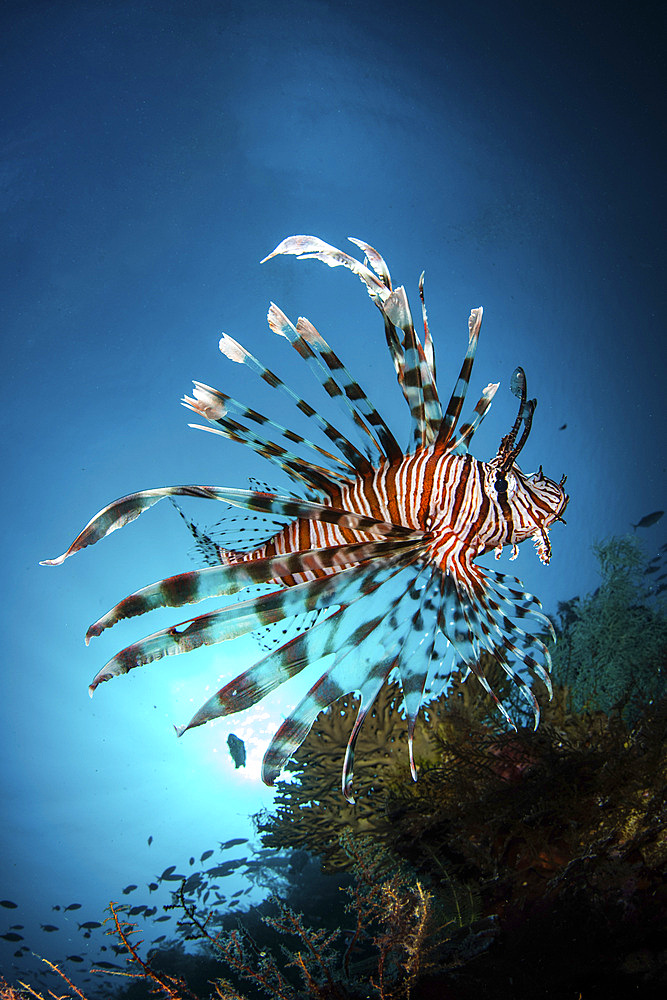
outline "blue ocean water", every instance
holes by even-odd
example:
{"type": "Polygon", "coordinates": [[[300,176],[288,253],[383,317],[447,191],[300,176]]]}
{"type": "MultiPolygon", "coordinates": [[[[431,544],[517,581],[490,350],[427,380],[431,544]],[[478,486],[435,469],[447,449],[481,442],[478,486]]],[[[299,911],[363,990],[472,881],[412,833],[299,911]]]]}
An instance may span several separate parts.
{"type": "MultiPolygon", "coordinates": [[[[231,838],[254,837],[249,816],[273,800],[259,780],[259,761],[291,692],[240,718],[173,737],[215,686],[258,656],[252,640],[157,663],[100,689],[90,703],[86,685],[105,660],[139,633],[131,621],[84,647],[86,626],[132,589],[192,567],[185,527],[167,503],[55,570],[37,564],[61,552],[94,513],[114,498],[145,487],[194,482],[246,487],[250,476],[285,486],[270,467],[241,447],[192,431],[179,400],[197,378],[291,422],[255,378],[222,358],[216,347],[222,331],[236,338],[319,406],[322,398],[293,353],[265,324],[269,302],[313,320],[402,436],[407,427],[379,316],[358,281],[345,272],[285,257],[258,264],[287,234],[312,233],[342,248],[350,235],[378,247],[418,313],[417,281],[423,268],[441,386],[453,385],[465,350],[469,309],[483,304],[485,317],[470,393],[472,403],[490,380],[503,382],[472,452],[490,459],[516,415],[509,376],[520,363],[539,402],[522,467],[568,478],[568,524],[553,527],[553,563],[544,568],[527,545],[512,568],[547,609],[598,584],[591,544],[665,506],[664,333],[664,15],[659,4],[582,3],[370,2],[162,2],[4,3],[2,10],[2,283],[4,399],[5,638],[0,701],[3,741],[0,896],[18,905],[0,910],[0,933],[21,935],[21,942],[0,939],[0,969],[10,982],[38,968],[33,952],[57,961],[99,946],[100,935],[83,938],[78,923],[96,920],[129,883],[140,904],[169,901],[146,886],[170,866],[187,874],[195,857],[231,838]],[[225,741],[232,731],[247,743],[248,766],[235,769],[225,741]]],[[[651,556],[665,540],[663,521],[641,530],[651,556]]],[[[186,511],[205,525],[221,515],[193,501],[186,511]]],[[[239,870],[224,881],[227,894],[247,887],[239,870]]],[[[149,628],[171,625],[174,613],[164,612],[149,628]]],[[[147,940],[165,927],[147,925],[147,940]]]]}

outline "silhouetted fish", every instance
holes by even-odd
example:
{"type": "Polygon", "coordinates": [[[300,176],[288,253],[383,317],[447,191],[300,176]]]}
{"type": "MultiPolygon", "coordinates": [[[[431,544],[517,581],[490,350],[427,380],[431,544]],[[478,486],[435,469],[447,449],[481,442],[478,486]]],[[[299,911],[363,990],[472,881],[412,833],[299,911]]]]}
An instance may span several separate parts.
{"type": "Polygon", "coordinates": [[[226,862],[207,870],[207,874],[216,877],[224,877],[230,874],[242,865],[246,863],[246,859],[240,858],[226,862]]]}
{"type": "Polygon", "coordinates": [[[17,904],[12,901],[8,900],[0,900],[0,906],[2,906],[6,908],[17,908],[17,904]]]}
{"type": "Polygon", "coordinates": [[[212,850],[207,850],[200,856],[200,861],[203,862],[213,855],[214,851],[212,850]]]}
{"type": "Polygon", "coordinates": [[[220,850],[223,851],[235,846],[248,842],[248,838],[233,838],[220,844],[220,850]]]}
{"type": "Polygon", "coordinates": [[[84,960],[81,956],[75,955],[70,955],[66,957],[66,961],[79,963],[84,961],[84,960]]]}
{"type": "Polygon", "coordinates": [[[227,738],[227,742],[230,754],[234,762],[236,770],[240,767],[245,767],[246,763],[246,751],[244,741],[231,732],[227,738]]]}
{"type": "Polygon", "coordinates": [[[153,841],[153,837],[152,835],[148,837],[147,842],[148,846],[152,846],[151,845],[153,841]]]}
{"type": "Polygon", "coordinates": [[[128,894],[132,892],[138,888],[136,884],[131,884],[122,889],[123,894],[128,894]]]}
{"type": "Polygon", "coordinates": [[[664,513],[663,509],[643,516],[639,522],[632,525],[634,530],[638,528],[645,528],[653,525],[661,519],[664,513]]]}
{"type": "Polygon", "coordinates": [[[567,423],[565,423],[559,427],[559,431],[560,429],[561,431],[567,428],[567,423]]]}
{"type": "Polygon", "coordinates": [[[54,932],[59,930],[58,926],[47,924],[45,925],[40,925],[41,929],[46,932],[54,932]]]}
{"type": "Polygon", "coordinates": [[[98,928],[102,926],[101,922],[93,921],[88,921],[78,925],[80,929],[84,929],[88,930],[98,928]]]}
{"type": "Polygon", "coordinates": [[[64,912],[75,910],[81,908],[82,904],[76,903],[72,903],[65,907],[64,908],[64,912]]]}
{"type": "Polygon", "coordinates": [[[9,932],[4,934],[0,935],[0,938],[4,939],[8,941],[13,942],[19,941],[24,939],[22,935],[20,935],[14,932],[9,932]]]}

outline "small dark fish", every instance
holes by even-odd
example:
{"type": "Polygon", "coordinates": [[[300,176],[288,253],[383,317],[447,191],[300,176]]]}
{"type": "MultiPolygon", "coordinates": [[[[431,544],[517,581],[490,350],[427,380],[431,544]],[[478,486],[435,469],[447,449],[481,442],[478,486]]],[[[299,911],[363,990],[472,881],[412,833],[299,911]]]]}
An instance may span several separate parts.
{"type": "Polygon", "coordinates": [[[20,930],[24,929],[24,925],[11,925],[9,930],[20,930]]]}
{"type": "Polygon", "coordinates": [[[156,918],[154,922],[161,922],[168,921],[171,919],[170,915],[163,915],[161,916],[156,918]]]}
{"type": "Polygon", "coordinates": [[[229,906],[232,907],[238,905],[240,901],[238,899],[234,899],[229,902],[229,906]]]}
{"type": "Polygon", "coordinates": [[[190,857],[189,861],[189,865],[192,866],[193,866],[195,862],[195,858],[194,857],[190,857]]]}
{"type": "Polygon", "coordinates": [[[244,890],[239,890],[231,894],[233,895],[231,897],[231,898],[235,898],[240,896],[243,894],[244,890]]]}
{"type": "Polygon", "coordinates": [[[559,431],[560,429],[561,431],[567,428],[567,423],[565,423],[559,427],[559,431]]]}
{"type": "Polygon", "coordinates": [[[206,860],[214,854],[214,850],[207,850],[201,855],[200,862],[204,862],[206,860]]]}
{"type": "Polygon", "coordinates": [[[224,877],[232,873],[237,866],[232,863],[228,863],[213,867],[212,869],[207,870],[207,874],[216,877],[224,877]]]}
{"type": "Polygon", "coordinates": [[[246,750],[244,741],[231,732],[227,738],[227,742],[228,748],[236,769],[240,767],[245,767],[246,763],[246,750]]]}
{"type": "Polygon", "coordinates": [[[163,874],[162,879],[164,881],[182,881],[186,878],[183,874],[177,873],[166,875],[163,874]]]}
{"type": "Polygon", "coordinates": [[[45,925],[40,925],[41,929],[46,932],[54,932],[59,930],[58,926],[47,924],[45,925]]]}
{"type": "Polygon", "coordinates": [[[145,904],[132,907],[129,911],[129,916],[133,916],[137,915],[141,913],[146,910],[146,905],[145,904]]]}
{"type": "Polygon", "coordinates": [[[662,517],[664,513],[663,509],[643,516],[637,524],[632,524],[634,531],[638,528],[646,528],[651,526],[658,522],[662,517]]]}
{"type": "Polygon", "coordinates": [[[147,840],[148,847],[149,845],[150,847],[153,841],[153,837],[154,836],[150,835],[147,840]]]}
{"type": "Polygon", "coordinates": [[[108,961],[104,960],[100,960],[95,963],[97,967],[104,969],[121,969],[122,967],[118,965],[108,961]]]}
{"type": "Polygon", "coordinates": [[[220,850],[226,850],[232,847],[248,842],[248,838],[234,838],[232,839],[220,844],[220,850]]]}
{"type": "Polygon", "coordinates": [[[3,939],[12,942],[16,942],[24,939],[22,935],[17,934],[14,932],[9,932],[1,935],[0,936],[3,939]]]}
{"type": "Polygon", "coordinates": [[[153,940],[154,945],[155,944],[160,943],[166,939],[166,935],[161,935],[157,937],[153,940]]]}
{"type": "Polygon", "coordinates": [[[64,912],[75,910],[81,908],[82,904],[76,903],[72,903],[65,907],[64,908],[64,912]]]}
{"type": "Polygon", "coordinates": [[[152,882],[148,884],[149,892],[157,891],[158,887],[158,883],[156,882],[152,882]]]}
{"type": "Polygon", "coordinates": [[[98,928],[102,926],[101,922],[93,921],[88,921],[78,925],[79,929],[84,929],[88,930],[98,928]]]}
{"type": "Polygon", "coordinates": [[[123,894],[128,894],[134,891],[138,888],[138,886],[134,884],[130,884],[124,888],[122,889],[123,894]]]}
{"type": "Polygon", "coordinates": [[[183,888],[186,893],[192,892],[201,886],[203,881],[201,873],[195,871],[184,883],[183,888]]]}
{"type": "Polygon", "coordinates": [[[649,565],[645,571],[646,575],[650,574],[657,573],[661,567],[660,564],[654,565],[649,564],[649,565]]]}
{"type": "Polygon", "coordinates": [[[0,900],[0,906],[2,906],[6,908],[17,908],[17,904],[12,901],[8,900],[0,900]]]}
{"type": "Polygon", "coordinates": [[[81,956],[75,955],[70,955],[66,957],[66,961],[74,962],[79,963],[79,962],[83,962],[84,960],[81,956]]]}
{"type": "Polygon", "coordinates": [[[55,905],[52,907],[52,911],[60,911],[61,909],[60,905],[55,905]]]}

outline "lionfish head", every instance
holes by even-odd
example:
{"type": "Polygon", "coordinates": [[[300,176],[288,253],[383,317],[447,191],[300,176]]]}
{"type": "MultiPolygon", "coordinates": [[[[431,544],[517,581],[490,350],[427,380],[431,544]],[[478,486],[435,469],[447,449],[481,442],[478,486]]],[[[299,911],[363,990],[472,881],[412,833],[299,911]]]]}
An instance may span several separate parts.
{"type": "Polygon", "coordinates": [[[510,533],[504,541],[514,546],[527,539],[532,537],[539,557],[544,564],[548,564],[551,556],[551,546],[548,533],[550,525],[559,520],[565,523],[562,516],[570,499],[564,490],[566,475],[558,483],[544,476],[541,465],[537,472],[530,475],[523,473],[515,461],[528,438],[537,401],[526,399],[526,380],[524,370],[518,367],[512,375],[511,390],[520,400],[519,410],[512,430],[502,439],[497,456],[487,465],[486,481],[487,493],[501,508],[504,521],[510,528],[510,533]],[[517,437],[522,424],[524,428],[517,442],[517,437]]]}

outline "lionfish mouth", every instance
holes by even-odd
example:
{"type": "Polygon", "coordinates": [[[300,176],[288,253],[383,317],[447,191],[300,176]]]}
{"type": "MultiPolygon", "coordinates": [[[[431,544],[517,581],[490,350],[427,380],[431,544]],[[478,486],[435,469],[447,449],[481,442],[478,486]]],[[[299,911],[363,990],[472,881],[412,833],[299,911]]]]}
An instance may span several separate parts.
{"type": "Polygon", "coordinates": [[[565,511],[569,503],[570,496],[566,494],[563,494],[563,499],[558,509],[551,519],[550,524],[560,521],[565,524],[566,523],[562,515],[565,511]]]}

